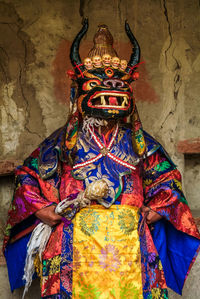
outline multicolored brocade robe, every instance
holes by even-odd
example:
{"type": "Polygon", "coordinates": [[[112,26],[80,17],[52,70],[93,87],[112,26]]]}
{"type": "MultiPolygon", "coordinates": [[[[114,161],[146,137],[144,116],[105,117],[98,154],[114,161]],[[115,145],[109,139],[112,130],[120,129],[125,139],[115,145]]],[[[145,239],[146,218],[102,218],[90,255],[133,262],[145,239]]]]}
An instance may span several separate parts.
{"type": "MultiPolygon", "coordinates": [[[[88,178],[106,176],[105,169],[114,177],[113,182],[114,186],[112,194],[116,197],[109,209],[95,203],[90,207],[80,211],[70,225],[65,227],[63,223],[54,228],[48,244],[43,256],[42,264],[36,262],[37,272],[41,279],[42,298],[155,298],[168,298],[167,291],[167,285],[180,294],[187,272],[193,263],[199,247],[199,235],[181,189],[179,173],[160,145],[147,134],[145,136],[149,155],[144,162],[143,168],[138,164],[135,171],[124,170],[118,165],[111,165],[109,160],[104,164],[103,159],[88,169],[81,169],[71,175],[71,168],[59,159],[51,164],[51,176],[45,180],[41,178],[41,151],[47,152],[45,163],[44,172],[48,172],[48,154],[52,159],[51,150],[56,158],[55,151],[61,153],[60,139],[61,129],[55,142],[55,137],[48,138],[25,162],[24,166],[17,169],[17,185],[14,198],[9,213],[6,242],[10,239],[5,251],[8,267],[11,290],[23,285],[22,277],[27,243],[30,236],[30,232],[37,223],[34,213],[43,207],[57,203],[67,196],[71,196],[84,189],[88,178]],[[138,212],[143,203],[162,215],[163,219],[149,228],[144,222],[144,234],[138,232],[142,217],[138,212]],[[55,164],[62,166],[62,175],[56,169],[55,164]],[[118,183],[114,168],[121,174],[118,183]],[[87,176],[86,182],[80,179],[80,175],[84,176],[84,172],[87,176]],[[48,147],[51,141],[54,138],[52,147],[48,147]],[[20,253],[20,259],[16,259],[17,253],[20,253]],[[77,174],[79,179],[74,179],[77,174]],[[96,254],[92,255],[93,250],[96,254]]],[[[130,130],[122,129],[118,134],[112,151],[122,159],[124,142],[119,143],[126,137],[125,161],[130,162],[136,160],[135,154],[131,151],[130,130]]],[[[81,152],[82,146],[78,147],[76,164],[80,160],[88,159],[88,155],[94,154],[97,149],[95,144],[87,148],[87,142],[79,138],[83,143],[85,151],[81,152]]]]}

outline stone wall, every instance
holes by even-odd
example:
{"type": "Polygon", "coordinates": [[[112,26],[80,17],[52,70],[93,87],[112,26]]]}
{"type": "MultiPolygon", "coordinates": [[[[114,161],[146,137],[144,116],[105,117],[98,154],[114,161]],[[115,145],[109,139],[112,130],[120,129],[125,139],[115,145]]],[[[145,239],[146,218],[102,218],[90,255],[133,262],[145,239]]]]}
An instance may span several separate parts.
{"type": "MultiPolygon", "coordinates": [[[[185,156],[183,151],[178,153],[177,145],[180,141],[199,137],[200,123],[200,105],[198,94],[200,90],[199,81],[200,66],[199,41],[199,12],[200,4],[198,0],[103,0],[99,1],[93,0],[36,0],[32,1],[20,0],[5,0],[0,2],[0,79],[2,83],[0,87],[0,164],[5,175],[5,160],[16,165],[16,161],[21,161],[34,150],[41,141],[58,127],[63,125],[67,118],[69,103],[69,92],[70,82],[66,75],[66,71],[72,68],[69,59],[69,51],[72,40],[81,27],[82,18],[88,16],[90,27],[81,45],[81,57],[85,58],[92,45],[92,39],[99,23],[107,24],[115,40],[115,47],[120,57],[127,59],[131,52],[131,47],[124,31],[124,21],[127,19],[141,47],[143,64],[139,68],[140,78],[133,86],[136,96],[139,112],[145,129],[163,144],[181,170],[184,180],[185,191],[192,209],[198,214],[200,207],[198,195],[200,191],[199,183],[200,169],[199,154],[185,156]]],[[[0,177],[0,220],[2,229],[6,220],[6,216],[13,189],[13,178],[7,171],[5,176],[0,177]]],[[[184,289],[183,298],[196,298],[200,296],[198,285],[199,270],[197,262],[184,289]],[[192,288],[191,278],[194,282],[192,288]]],[[[6,268],[2,258],[0,272],[0,292],[3,298],[21,298],[21,291],[16,291],[12,295],[9,290],[6,268]]],[[[36,281],[27,298],[39,298],[39,289],[36,281]]],[[[172,299],[179,295],[171,294],[172,299]]]]}

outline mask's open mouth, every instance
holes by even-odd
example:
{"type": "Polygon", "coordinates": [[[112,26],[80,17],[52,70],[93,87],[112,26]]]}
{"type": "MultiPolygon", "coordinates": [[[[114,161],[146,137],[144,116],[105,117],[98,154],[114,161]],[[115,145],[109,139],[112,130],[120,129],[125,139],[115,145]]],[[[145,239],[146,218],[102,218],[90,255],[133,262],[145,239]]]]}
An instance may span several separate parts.
{"type": "Polygon", "coordinates": [[[88,106],[92,108],[103,109],[111,109],[124,110],[128,110],[130,106],[130,102],[128,93],[112,92],[98,92],[90,98],[88,102],[88,106]]]}

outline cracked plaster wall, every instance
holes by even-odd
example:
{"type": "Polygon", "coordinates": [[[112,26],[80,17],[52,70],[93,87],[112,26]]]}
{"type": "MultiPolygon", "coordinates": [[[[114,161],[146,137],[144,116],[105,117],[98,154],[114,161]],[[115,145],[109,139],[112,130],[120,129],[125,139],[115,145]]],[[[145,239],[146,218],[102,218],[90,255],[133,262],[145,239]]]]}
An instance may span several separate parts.
{"type": "MultiPolygon", "coordinates": [[[[176,144],[180,140],[199,136],[200,122],[199,80],[200,68],[199,40],[200,36],[199,27],[199,0],[123,0],[100,1],[90,0],[36,0],[32,1],[18,0],[5,0],[0,2],[0,78],[1,82],[0,91],[0,160],[7,159],[17,159],[22,160],[47,136],[57,128],[65,123],[68,111],[69,82],[65,73],[71,67],[68,57],[71,42],[81,26],[82,18],[88,16],[90,24],[89,30],[81,45],[81,56],[85,57],[92,44],[91,41],[99,23],[106,23],[114,37],[116,48],[120,57],[128,59],[131,47],[124,31],[124,20],[127,18],[141,47],[141,60],[145,62],[140,68],[140,78],[134,85],[139,112],[145,129],[162,143],[180,169],[184,177],[185,187],[189,202],[193,209],[200,209],[200,203],[197,195],[200,190],[198,182],[200,171],[199,156],[194,159],[189,157],[185,160],[183,155],[177,153],[176,144]],[[190,185],[197,187],[196,192],[190,185]]],[[[1,207],[0,217],[3,226],[12,190],[12,178],[2,178],[0,181],[1,207]]],[[[6,271],[5,267],[0,268],[1,281],[0,292],[4,298],[20,298],[21,291],[15,291],[13,295],[9,292],[8,282],[4,277],[6,271]]],[[[196,298],[199,291],[194,275],[200,271],[197,266],[190,276],[195,279],[191,295],[190,280],[185,286],[183,298],[196,298]]],[[[39,291],[36,282],[27,298],[39,298],[39,291]]],[[[178,295],[171,294],[171,298],[178,298],[178,295]]]]}

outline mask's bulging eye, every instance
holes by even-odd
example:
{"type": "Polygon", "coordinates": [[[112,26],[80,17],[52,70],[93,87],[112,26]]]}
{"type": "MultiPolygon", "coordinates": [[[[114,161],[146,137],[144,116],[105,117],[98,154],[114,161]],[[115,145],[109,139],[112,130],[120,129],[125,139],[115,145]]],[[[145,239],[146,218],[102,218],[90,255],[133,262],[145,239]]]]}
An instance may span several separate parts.
{"type": "Polygon", "coordinates": [[[94,80],[95,79],[91,80],[90,80],[84,83],[82,87],[82,88],[84,91],[88,91],[97,86],[101,85],[101,81],[100,81],[96,79],[94,80]]]}
{"type": "Polygon", "coordinates": [[[98,83],[96,82],[91,82],[90,81],[89,86],[93,88],[94,87],[98,85],[98,83]]]}

